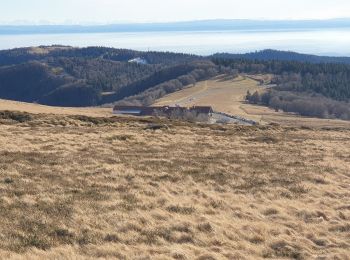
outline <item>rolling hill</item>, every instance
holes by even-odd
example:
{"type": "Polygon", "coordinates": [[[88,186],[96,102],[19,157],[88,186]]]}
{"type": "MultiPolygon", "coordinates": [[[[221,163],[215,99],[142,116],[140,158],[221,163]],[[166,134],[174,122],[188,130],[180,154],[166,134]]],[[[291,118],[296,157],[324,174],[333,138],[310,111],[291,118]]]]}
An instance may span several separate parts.
{"type": "Polygon", "coordinates": [[[260,84],[261,80],[268,82],[271,80],[271,75],[246,75],[240,76],[234,79],[228,78],[221,75],[204,81],[198,82],[195,86],[171,93],[155,101],[153,105],[160,106],[168,105],[173,106],[178,105],[187,107],[196,106],[212,106],[215,111],[255,121],[262,125],[275,124],[286,126],[315,127],[319,128],[328,127],[350,127],[350,121],[330,119],[325,119],[315,118],[311,116],[306,116],[302,117],[295,113],[282,112],[282,110],[276,111],[275,109],[260,105],[255,105],[246,101],[246,96],[248,91],[252,93],[256,91],[259,93],[264,93],[272,88],[270,84],[260,84]]]}
{"type": "Polygon", "coordinates": [[[171,53],[144,52],[94,47],[81,49],[62,46],[54,46],[46,47],[42,46],[34,48],[15,49],[6,51],[0,51],[0,89],[0,98],[58,106],[94,106],[117,101],[129,96],[135,95],[162,83],[192,74],[194,80],[199,80],[207,74],[197,71],[207,71],[217,67],[209,61],[204,62],[202,58],[197,56],[171,53]],[[136,61],[142,57],[142,64],[136,61]]]}
{"type": "Polygon", "coordinates": [[[349,199],[350,135],[349,128],[308,128],[272,126],[226,126],[199,124],[156,119],[119,117],[105,118],[72,115],[34,114],[0,111],[0,259],[7,259],[245,259],[308,259],[313,258],[346,259],[348,255],[350,216],[349,199]]]}

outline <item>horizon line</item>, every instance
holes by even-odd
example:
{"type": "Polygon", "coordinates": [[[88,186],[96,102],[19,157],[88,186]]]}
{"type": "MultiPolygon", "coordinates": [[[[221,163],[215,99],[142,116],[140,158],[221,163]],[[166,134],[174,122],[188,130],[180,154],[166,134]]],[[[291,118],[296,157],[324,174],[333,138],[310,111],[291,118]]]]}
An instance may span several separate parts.
{"type": "Polygon", "coordinates": [[[232,52],[228,51],[218,52],[213,52],[209,54],[204,55],[192,53],[186,53],[174,51],[165,51],[147,50],[149,51],[143,50],[138,50],[131,48],[121,48],[101,46],[93,45],[81,47],[82,46],[76,46],[57,44],[53,44],[49,45],[38,45],[18,47],[4,49],[0,49],[0,52],[13,50],[20,49],[41,48],[60,47],[65,47],[74,49],[97,48],[106,48],[135,51],[143,53],[150,52],[154,52],[161,53],[168,52],[176,54],[183,54],[194,55],[200,57],[208,57],[225,54],[232,55],[246,55],[267,52],[271,51],[273,52],[284,53],[299,54],[297,55],[311,56],[325,58],[350,58],[350,55],[343,55],[321,54],[317,54],[309,52],[295,51],[290,49],[268,48],[262,48],[249,51],[242,51],[232,52]]]}
{"type": "Polygon", "coordinates": [[[281,19],[259,18],[255,19],[241,18],[235,18],[231,19],[227,18],[201,19],[190,20],[168,21],[124,21],[102,22],[91,22],[87,21],[85,22],[67,23],[61,22],[57,23],[48,21],[42,23],[38,23],[31,21],[32,23],[28,24],[29,21],[17,21],[8,22],[0,21],[0,26],[15,26],[19,27],[40,26],[78,26],[85,27],[121,25],[157,25],[176,24],[187,23],[210,22],[227,22],[231,21],[252,22],[315,22],[350,21],[350,17],[338,17],[336,18],[320,18],[298,19],[281,19]]]}

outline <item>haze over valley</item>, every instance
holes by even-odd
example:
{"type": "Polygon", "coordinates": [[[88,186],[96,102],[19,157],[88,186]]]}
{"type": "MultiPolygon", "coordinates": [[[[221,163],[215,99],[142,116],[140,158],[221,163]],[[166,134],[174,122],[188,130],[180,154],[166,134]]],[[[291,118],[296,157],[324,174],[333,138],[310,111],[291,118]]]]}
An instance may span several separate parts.
{"type": "Polygon", "coordinates": [[[266,49],[274,49],[321,55],[344,56],[350,56],[348,47],[350,43],[350,19],[336,19],[335,20],[305,21],[235,20],[216,20],[169,23],[153,23],[102,25],[95,26],[87,25],[61,25],[20,26],[12,25],[0,26],[0,49],[45,45],[59,44],[79,47],[98,46],[132,49],[143,51],[168,51],[202,55],[208,55],[220,52],[242,53],[266,49]]]}

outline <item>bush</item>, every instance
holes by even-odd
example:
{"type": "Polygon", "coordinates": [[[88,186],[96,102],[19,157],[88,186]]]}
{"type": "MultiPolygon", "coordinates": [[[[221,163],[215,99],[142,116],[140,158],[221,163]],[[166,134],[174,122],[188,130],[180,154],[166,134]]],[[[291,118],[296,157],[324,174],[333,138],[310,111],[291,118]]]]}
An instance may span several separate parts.
{"type": "Polygon", "coordinates": [[[327,98],[321,95],[312,94],[308,93],[300,93],[285,91],[269,91],[260,96],[256,95],[256,92],[252,95],[247,94],[247,98],[250,103],[259,104],[263,104],[268,106],[276,110],[282,110],[286,112],[290,112],[297,113],[303,116],[309,116],[321,118],[337,118],[345,120],[350,120],[350,104],[346,102],[338,101],[327,98]]]}

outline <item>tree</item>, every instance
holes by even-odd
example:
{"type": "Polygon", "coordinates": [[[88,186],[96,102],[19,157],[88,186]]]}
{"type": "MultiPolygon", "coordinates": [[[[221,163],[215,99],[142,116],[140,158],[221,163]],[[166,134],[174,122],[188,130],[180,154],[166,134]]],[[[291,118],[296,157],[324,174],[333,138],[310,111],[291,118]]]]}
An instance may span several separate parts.
{"type": "Polygon", "coordinates": [[[250,102],[251,96],[252,96],[249,90],[248,89],[246,96],[245,100],[246,99],[249,103],[250,102]]]}
{"type": "Polygon", "coordinates": [[[250,99],[250,103],[257,104],[259,104],[261,101],[261,99],[259,94],[256,90],[253,95],[251,95],[250,99]]]}

